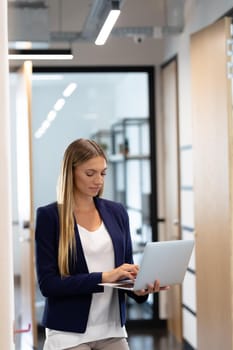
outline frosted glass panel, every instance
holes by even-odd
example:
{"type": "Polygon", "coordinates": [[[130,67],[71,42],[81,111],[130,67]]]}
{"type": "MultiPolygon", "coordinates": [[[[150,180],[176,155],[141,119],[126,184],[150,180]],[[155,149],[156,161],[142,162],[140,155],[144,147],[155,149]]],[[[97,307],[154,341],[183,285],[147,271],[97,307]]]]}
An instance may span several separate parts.
{"type": "Polygon", "coordinates": [[[183,309],[183,338],[194,348],[192,349],[197,349],[197,321],[196,317],[187,310],[185,309],[183,309]]]}
{"type": "Polygon", "coordinates": [[[142,189],[142,193],[147,194],[151,193],[151,179],[150,170],[151,172],[150,165],[150,161],[148,160],[143,160],[141,161],[142,171],[142,179],[141,183],[142,189]]]}
{"type": "Polygon", "coordinates": [[[125,190],[124,185],[124,167],[123,163],[118,163],[116,167],[115,166],[116,186],[116,190],[119,191],[123,191],[125,190]]]}
{"type": "Polygon", "coordinates": [[[148,117],[149,113],[148,84],[148,75],[143,72],[139,73],[129,73],[124,75],[124,79],[121,80],[117,87],[116,92],[116,114],[118,118],[122,118],[148,117]]]}
{"type": "Polygon", "coordinates": [[[193,154],[192,149],[188,149],[186,150],[182,150],[181,155],[181,185],[184,186],[193,186],[193,154]]]}
{"type": "Polygon", "coordinates": [[[182,285],[182,301],[185,306],[189,307],[192,311],[196,312],[196,279],[195,275],[187,271],[182,285]]]}
{"type": "Polygon", "coordinates": [[[192,228],[194,227],[194,210],[193,191],[181,191],[181,221],[183,226],[186,226],[192,228]]]}
{"type": "Polygon", "coordinates": [[[129,207],[138,208],[136,209],[141,209],[141,194],[140,190],[141,186],[140,181],[140,163],[137,161],[128,161],[126,165],[126,171],[127,187],[127,191],[126,202],[129,207]]]}
{"type": "Polygon", "coordinates": [[[130,225],[131,233],[133,241],[134,242],[136,243],[141,241],[140,233],[139,230],[141,229],[142,225],[141,216],[139,212],[129,209],[128,212],[130,220],[130,225]]]}
{"type": "Polygon", "coordinates": [[[137,125],[133,126],[131,126],[127,128],[126,129],[126,138],[128,139],[129,145],[129,154],[132,155],[138,155],[140,151],[140,139],[139,130],[137,125]]]}
{"type": "Polygon", "coordinates": [[[141,151],[143,155],[149,155],[150,153],[150,139],[149,130],[149,126],[148,124],[144,124],[141,129],[142,149],[141,151]]]}

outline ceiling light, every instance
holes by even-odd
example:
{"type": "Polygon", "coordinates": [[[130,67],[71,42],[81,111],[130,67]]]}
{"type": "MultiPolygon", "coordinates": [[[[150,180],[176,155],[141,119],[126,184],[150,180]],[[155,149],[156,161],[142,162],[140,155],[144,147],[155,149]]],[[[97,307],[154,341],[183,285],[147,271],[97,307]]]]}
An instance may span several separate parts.
{"type": "Polygon", "coordinates": [[[37,138],[38,139],[42,137],[44,133],[44,132],[41,128],[37,130],[34,135],[36,139],[37,138]]]}
{"type": "Polygon", "coordinates": [[[75,83],[70,83],[63,92],[63,96],[66,97],[72,96],[71,95],[75,90],[77,88],[77,84],[75,83]]]}
{"type": "Polygon", "coordinates": [[[51,122],[56,118],[57,112],[53,110],[52,110],[48,113],[47,118],[47,119],[50,123],[51,122]]]}
{"type": "Polygon", "coordinates": [[[47,120],[43,121],[42,125],[42,129],[45,130],[47,130],[49,128],[50,124],[51,123],[47,120]]]}
{"type": "Polygon", "coordinates": [[[32,47],[32,42],[28,41],[17,41],[15,42],[8,42],[8,46],[10,49],[14,49],[18,50],[23,49],[31,49],[32,47]]]}
{"type": "Polygon", "coordinates": [[[118,18],[120,14],[119,3],[119,1],[112,1],[112,7],[99,33],[95,42],[96,45],[103,45],[106,41],[110,33],[118,18]]]}
{"type": "Polygon", "coordinates": [[[52,80],[50,81],[57,80],[63,80],[64,78],[64,76],[59,74],[33,74],[32,76],[32,80],[35,81],[48,81],[52,80]]]}
{"type": "Polygon", "coordinates": [[[65,103],[65,100],[63,98],[59,98],[61,99],[58,99],[54,106],[54,110],[56,111],[60,111],[63,107],[65,103]]]}
{"type": "Polygon", "coordinates": [[[69,60],[74,58],[70,49],[32,49],[12,50],[10,48],[8,56],[9,61],[10,60],[69,60]]]}

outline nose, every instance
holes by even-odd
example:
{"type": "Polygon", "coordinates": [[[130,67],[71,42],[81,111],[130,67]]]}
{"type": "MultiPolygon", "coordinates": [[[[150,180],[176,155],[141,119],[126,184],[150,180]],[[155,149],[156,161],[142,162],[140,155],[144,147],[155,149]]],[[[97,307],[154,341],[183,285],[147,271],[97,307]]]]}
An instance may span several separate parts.
{"type": "Polygon", "coordinates": [[[95,179],[94,177],[95,184],[103,184],[104,180],[102,174],[96,174],[95,179]]]}

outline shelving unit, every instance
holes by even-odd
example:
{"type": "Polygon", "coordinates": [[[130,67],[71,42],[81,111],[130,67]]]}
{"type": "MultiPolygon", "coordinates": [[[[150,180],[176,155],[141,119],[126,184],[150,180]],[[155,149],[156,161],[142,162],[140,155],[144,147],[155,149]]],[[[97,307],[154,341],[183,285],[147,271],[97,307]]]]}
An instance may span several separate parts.
{"type": "Polygon", "coordinates": [[[111,145],[111,130],[107,129],[103,130],[100,130],[90,136],[90,138],[98,143],[108,155],[109,154],[112,152],[111,145]]]}
{"type": "Polygon", "coordinates": [[[149,126],[149,122],[148,118],[125,118],[112,125],[111,130],[112,152],[109,156],[109,161],[113,164],[113,176],[114,200],[122,202],[128,211],[131,221],[131,231],[136,254],[142,249],[147,240],[151,240],[150,211],[150,194],[151,190],[150,177],[150,159],[149,126]]]}
{"type": "Polygon", "coordinates": [[[149,118],[124,118],[113,124],[109,130],[101,130],[90,136],[104,148],[107,154],[111,171],[112,182],[111,187],[112,199],[122,203],[128,211],[130,217],[131,227],[131,231],[136,254],[141,250],[146,242],[151,240],[150,209],[150,195],[151,191],[150,176],[150,152],[149,129],[149,118]]]}

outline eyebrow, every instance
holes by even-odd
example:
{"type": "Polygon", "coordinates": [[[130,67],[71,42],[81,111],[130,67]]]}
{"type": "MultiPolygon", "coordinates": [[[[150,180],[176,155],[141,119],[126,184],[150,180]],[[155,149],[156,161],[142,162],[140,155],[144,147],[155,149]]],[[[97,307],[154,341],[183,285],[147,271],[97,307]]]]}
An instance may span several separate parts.
{"type": "MultiPolygon", "coordinates": [[[[96,171],[94,172],[98,171],[100,171],[95,169],[89,168],[84,170],[87,171],[96,171]]],[[[107,170],[107,166],[106,168],[100,170],[102,171],[106,171],[107,170]]]]}

